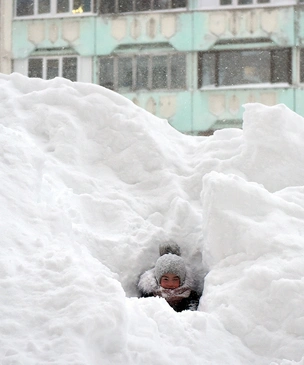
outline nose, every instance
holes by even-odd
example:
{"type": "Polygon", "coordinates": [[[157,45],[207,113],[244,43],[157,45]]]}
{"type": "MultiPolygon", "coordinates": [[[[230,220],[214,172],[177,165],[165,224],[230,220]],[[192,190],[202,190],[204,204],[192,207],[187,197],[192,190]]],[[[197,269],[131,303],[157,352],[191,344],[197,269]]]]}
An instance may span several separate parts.
{"type": "Polygon", "coordinates": [[[175,283],[173,282],[169,282],[168,285],[169,290],[170,289],[174,289],[175,287],[175,283]]]}

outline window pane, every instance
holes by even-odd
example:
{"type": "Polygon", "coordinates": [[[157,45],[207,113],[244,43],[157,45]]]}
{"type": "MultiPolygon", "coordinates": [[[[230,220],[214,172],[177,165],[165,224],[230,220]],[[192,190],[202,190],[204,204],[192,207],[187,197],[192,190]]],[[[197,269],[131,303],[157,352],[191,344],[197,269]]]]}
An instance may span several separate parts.
{"type": "Polygon", "coordinates": [[[59,76],[59,60],[57,59],[48,59],[47,62],[47,72],[46,79],[52,79],[58,76],[59,76]]]}
{"type": "Polygon", "coordinates": [[[171,83],[170,88],[175,89],[173,88],[184,89],[186,88],[186,58],[184,54],[176,54],[171,57],[171,83]]]}
{"type": "Polygon", "coordinates": [[[258,0],[258,4],[269,3],[270,3],[270,0],[258,0]]]}
{"type": "Polygon", "coordinates": [[[50,0],[40,0],[38,3],[38,12],[39,14],[50,13],[50,0]]]}
{"type": "Polygon", "coordinates": [[[75,57],[64,57],[63,60],[62,73],[62,77],[63,77],[72,81],[77,81],[77,58],[75,57]]]}
{"type": "Polygon", "coordinates": [[[169,0],[154,0],[153,4],[154,2],[153,9],[155,10],[168,9],[169,7],[169,0]]]}
{"type": "Polygon", "coordinates": [[[91,0],[82,0],[83,7],[82,5],[82,7],[84,12],[90,12],[92,11],[91,4],[91,0]]]}
{"type": "Polygon", "coordinates": [[[242,54],[242,83],[246,84],[247,83],[267,83],[271,81],[270,60],[270,52],[266,50],[258,50],[256,51],[244,51],[240,54],[242,54]]]}
{"type": "Polygon", "coordinates": [[[148,89],[148,77],[149,61],[149,57],[147,56],[138,56],[136,59],[137,63],[136,70],[137,70],[136,77],[136,89],[148,89]]]}
{"type": "Polygon", "coordinates": [[[130,90],[132,89],[133,81],[132,74],[133,76],[132,67],[132,58],[128,57],[123,57],[118,59],[118,87],[121,88],[126,88],[130,90]]]}
{"type": "Polygon", "coordinates": [[[151,0],[136,0],[136,11],[146,11],[151,10],[151,0]]]}
{"type": "Polygon", "coordinates": [[[73,8],[72,12],[75,14],[86,12],[90,12],[91,10],[91,1],[89,0],[73,0],[73,8]]]}
{"type": "Polygon", "coordinates": [[[272,74],[272,80],[270,80],[274,83],[278,83],[282,82],[286,83],[291,83],[291,53],[289,49],[284,49],[282,50],[274,50],[272,53],[272,67],[273,65],[272,74]]]}
{"type": "Polygon", "coordinates": [[[34,0],[17,0],[16,9],[16,15],[19,16],[26,16],[33,15],[34,13],[34,0]]]}
{"type": "Polygon", "coordinates": [[[263,83],[270,82],[270,51],[262,51],[243,51],[221,52],[219,54],[219,85],[236,85],[240,84],[263,83]]]}
{"type": "Polygon", "coordinates": [[[28,76],[34,78],[42,78],[43,76],[42,70],[43,68],[43,62],[42,58],[34,58],[28,60],[28,76]]]}
{"type": "Polygon", "coordinates": [[[220,3],[220,5],[231,5],[232,4],[232,0],[221,0],[220,3]]]}
{"type": "Polygon", "coordinates": [[[57,0],[57,13],[60,13],[69,12],[69,0],[57,0]]]}
{"type": "Polygon", "coordinates": [[[185,0],[172,0],[172,8],[183,8],[187,6],[187,1],[185,0]]]}
{"type": "Polygon", "coordinates": [[[102,0],[100,4],[100,12],[103,14],[111,13],[115,13],[115,0],[102,0]]]}
{"type": "Polygon", "coordinates": [[[304,83],[304,49],[301,49],[300,54],[300,82],[304,83]]]}
{"type": "Polygon", "coordinates": [[[125,12],[132,12],[133,10],[133,1],[129,0],[119,0],[119,5],[118,12],[122,13],[125,12]]]}
{"type": "Polygon", "coordinates": [[[204,53],[202,56],[201,62],[202,62],[201,66],[202,80],[202,86],[212,85],[216,85],[217,84],[216,77],[216,53],[204,53]]]}
{"type": "Polygon", "coordinates": [[[168,88],[167,87],[167,56],[156,56],[152,57],[152,89],[168,88]]]}
{"type": "Polygon", "coordinates": [[[100,57],[99,77],[99,83],[102,87],[103,86],[112,90],[114,90],[114,59],[110,57],[102,57],[101,59],[100,57]]]}
{"type": "Polygon", "coordinates": [[[238,0],[238,5],[243,5],[252,4],[253,2],[253,0],[238,0]]]}

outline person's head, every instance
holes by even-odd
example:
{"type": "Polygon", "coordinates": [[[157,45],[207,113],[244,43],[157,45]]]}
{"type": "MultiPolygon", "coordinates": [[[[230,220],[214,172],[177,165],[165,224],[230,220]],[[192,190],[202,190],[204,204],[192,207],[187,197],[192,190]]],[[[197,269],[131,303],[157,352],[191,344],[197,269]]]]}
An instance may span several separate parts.
{"type": "Polygon", "coordinates": [[[155,276],[158,284],[166,289],[174,289],[184,284],[186,276],[186,267],[184,261],[181,257],[174,254],[169,254],[162,255],[157,261],[155,267],[155,276]]]}

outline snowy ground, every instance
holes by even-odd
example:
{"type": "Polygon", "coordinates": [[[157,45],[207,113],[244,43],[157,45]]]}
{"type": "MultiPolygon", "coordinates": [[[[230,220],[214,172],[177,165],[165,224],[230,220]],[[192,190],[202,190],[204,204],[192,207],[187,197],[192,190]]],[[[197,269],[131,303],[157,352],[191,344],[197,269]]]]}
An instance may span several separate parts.
{"type": "Polygon", "coordinates": [[[173,129],[166,121],[156,118],[115,93],[95,85],[74,83],[61,79],[46,81],[15,75],[0,75],[0,207],[1,211],[0,302],[0,365],[137,365],[304,365],[304,119],[282,105],[268,107],[258,104],[245,105],[243,130],[233,129],[222,130],[209,137],[188,137],[173,129]],[[137,299],[136,285],[139,275],[152,267],[158,256],[158,245],[165,240],[175,240],[181,247],[182,255],[194,268],[201,283],[206,272],[204,293],[197,312],[175,313],[162,298],[137,299]]]}

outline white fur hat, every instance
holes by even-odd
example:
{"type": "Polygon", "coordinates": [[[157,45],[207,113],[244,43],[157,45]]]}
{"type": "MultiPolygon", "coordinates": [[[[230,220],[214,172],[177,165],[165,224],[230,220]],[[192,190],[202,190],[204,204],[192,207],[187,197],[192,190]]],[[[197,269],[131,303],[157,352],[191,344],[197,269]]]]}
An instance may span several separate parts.
{"type": "Polygon", "coordinates": [[[165,254],[160,257],[157,261],[155,267],[155,276],[158,283],[159,284],[162,276],[168,273],[172,273],[176,275],[180,278],[180,285],[183,285],[184,282],[186,277],[186,266],[184,261],[181,257],[174,254],[168,253],[170,254],[165,254]]]}

